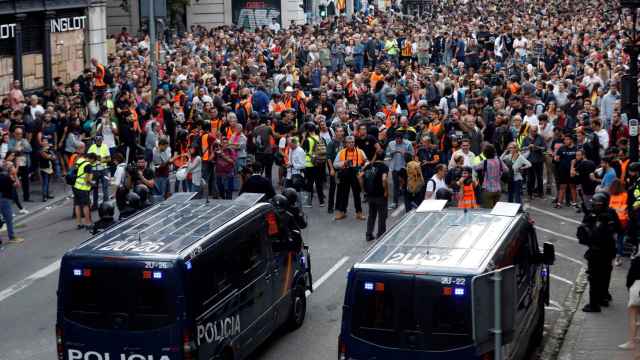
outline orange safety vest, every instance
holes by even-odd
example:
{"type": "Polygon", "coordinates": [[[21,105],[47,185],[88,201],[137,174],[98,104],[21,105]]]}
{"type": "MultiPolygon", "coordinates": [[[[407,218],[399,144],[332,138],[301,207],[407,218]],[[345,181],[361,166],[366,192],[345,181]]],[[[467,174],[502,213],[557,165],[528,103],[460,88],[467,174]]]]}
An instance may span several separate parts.
{"type": "Polygon", "coordinates": [[[275,102],[273,106],[273,112],[276,113],[280,113],[286,109],[286,107],[284,103],[280,102],[275,102]]]}
{"type": "Polygon", "coordinates": [[[205,161],[209,161],[211,157],[210,149],[211,147],[209,143],[209,139],[210,135],[209,133],[205,133],[201,138],[202,149],[203,151],[202,160],[205,161]]]}
{"type": "Polygon", "coordinates": [[[461,198],[458,205],[459,208],[466,209],[477,208],[477,205],[475,195],[475,191],[472,183],[468,185],[463,185],[461,198]]]}
{"type": "Polygon", "coordinates": [[[363,166],[364,164],[364,158],[360,153],[361,150],[358,148],[356,148],[352,150],[345,148],[340,151],[338,157],[339,161],[347,161],[351,160],[352,164],[356,166],[363,166]]]}
{"type": "Polygon", "coordinates": [[[623,227],[627,226],[629,219],[627,208],[627,202],[628,198],[626,192],[622,192],[616,195],[610,195],[610,200],[609,207],[615,210],[621,223],[623,227]]]}
{"type": "Polygon", "coordinates": [[[395,114],[395,110],[397,107],[397,103],[394,101],[391,105],[387,105],[383,107],[383,113],[385,114],[386,118],[385,125],[387,129],[391,128],[393,124],[391,124],[391,115],[395,114]]]}
{"type": "Polygon", "coordinates": [[[621,169],[622,174],[621,175],[620,179],[624,186],[625,184],[625,180],[627,172],[627,169],[630,162],[630,159],[627,159],[623,161],[620,161],[621,169]]]}
{"type": "Polygon", "coordinates": [[[297,91],[296,94],[295,98],[298,103],[298,111],[299,111],[304,114],[305,112],[306,114],[306,106],[303,100],[303,92],[301,91],[297,91]]]}
{"type": "Polygon", "coordinates": [[[99,89],[104,89],[108,85],[104,82],[104,78],[106,74],[106,71],[103,65],[98,63],[96,66],[95,83],[95,87],[99,89]]]}
{"type": "Polygon", "coordinates": [[[223,122],[221,119],[217,118],[210,120],[211,128],[211,129],[216,131],[216,133],[218,133],[223,122]]]}
{"type": "Polygon", "coordinates": [[[403,46],[401,54],[404,57],[411,57],[412,55],[412,45],[410,41],[405,40],[403,44],[403,46]]]}

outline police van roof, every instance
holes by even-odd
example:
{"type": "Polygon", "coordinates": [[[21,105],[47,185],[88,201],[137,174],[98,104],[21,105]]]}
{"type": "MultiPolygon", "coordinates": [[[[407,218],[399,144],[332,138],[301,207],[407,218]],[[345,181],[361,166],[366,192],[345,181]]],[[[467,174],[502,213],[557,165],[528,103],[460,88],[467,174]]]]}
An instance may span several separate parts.
{"type": "Polygon", "coordinates": [[[71,255],[90,256],[112,256],[135,257],[143,256],[166,257],[178,257],[187,249],[211,235],[246,212],[250,213],[266,204],[257,204],[257,197],[242,197],[237,200],[215,200],[207,201],[203,199],[196,200],[192,199],[194,194],[186,193],[180,193],[130,218],[81,244],[67,253],[71,255]]]}
{"type": "Polygon", "coordinates": [[[465,274],[473,274],[483,272],[497,247],[508,232],[522,216],[518,214],[520,210],[503,212],[497,211],[498,205],[493,211],[485,209],[474,209],[466,212],[460,209],[448,209],[420,211],[411,212],[389,232],[368,252],[363,261],[353,266],[358,269],[422,271],[432,271],[440,273],[465,274]]]}

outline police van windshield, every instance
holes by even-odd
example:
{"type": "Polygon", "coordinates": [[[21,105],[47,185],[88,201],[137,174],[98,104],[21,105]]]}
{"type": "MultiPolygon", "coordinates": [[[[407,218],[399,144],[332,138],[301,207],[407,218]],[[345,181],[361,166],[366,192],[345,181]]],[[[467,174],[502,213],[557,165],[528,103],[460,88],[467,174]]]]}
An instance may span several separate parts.
{"type": "Polygon", "coordinates": [[[472,344],[471,332],[470,296],[465,278],[404,275],[369,276],[363,273],[356,279],[354,302],[352,309],[352,334],[363,340],[386,347],[436,351],[451,350],[472,344]]]}
{"type": "Polygon", "coordinates": [[[68,320],[90,328],[99,329],[140,331],[160,328],[171,324],[176,321],[176,294],[171,285],[175,279],[172,269],[146,269],[142,266],[136,267],[76,266],[65,268],[63,291],[64,317],[68,320]]]}

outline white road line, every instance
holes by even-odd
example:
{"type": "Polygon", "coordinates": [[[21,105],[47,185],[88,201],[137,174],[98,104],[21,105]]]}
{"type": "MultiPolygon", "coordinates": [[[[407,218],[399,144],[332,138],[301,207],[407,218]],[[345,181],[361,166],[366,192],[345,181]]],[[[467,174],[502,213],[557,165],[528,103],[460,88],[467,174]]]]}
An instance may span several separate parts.
{"type": "Polygon", "coordinates": [[[554,217],[558,219],[577,224],[581,224],[581,222],[577,220],[559,215],[550,211],[542,209],[530,205],[525,208],[553,217],[554,217]]]}
{"type": "Polygon", "coordinates": [[[545,310],[551,311],[555,311],[562,312],[562,309],[559,308],[555,306],[545,306],[545,310]]]}
{"type": "Polygon", "coordinates": [[[563,282],[567,284],[571,285],[575,284],[573,282],[565,278],[558,276],[554,274],[550,274],[550,277],[559,281],[563,282]]]}
{"type": "Polygon", "coordinates": [[[403,205],[398,205],[398,207],[391,213],[391,217],[395,218],[396,217],[397,217],[405,210],[403,205]]]}
{"type": "Polygon", "coordinates": [[[574,237],[559,233],[552,230],[541,227],[536,225],[535,228],[540,231],[545,232],[558,237],[570,240],[574,242],[578,242],[578,239],[574,237]]]}
{"type": "Polygon", "coordinates": [[[1,291],[0,294],[0,302],[1,302],[33,284],[37,280],[45,277],[58,270],[60,266],[60,260],[58,260],[53,263],[41,269],[24,279],[1,291]]]}
{"type": "Polygon", "coordinates": [[[559,252],[555,252],[555,255],[559,257],[573,262],[582,266],[586,266],[584,262],[577,259],[569,256],[565,254],[559,252]]]}
{"type": "MultiPolygon", "coordinates": [[[[317,280],[313,282],[313,289],[315,290],[323,284],[330,277],[346,263],[349,259],[349,258],[350,257],[346,256],[341,259],[335,264],[325,273],[317,280]]],[[[308,289],[306,293],[307,298],[311,293],[308,289]]]]}
{"type": "Polygon", "coordinates": [[[556,301],[552,300],[550,300],[549,303],[549,305],[558,309],[561,311],[565,310],[564,309],[562,305],[556,301]]]}

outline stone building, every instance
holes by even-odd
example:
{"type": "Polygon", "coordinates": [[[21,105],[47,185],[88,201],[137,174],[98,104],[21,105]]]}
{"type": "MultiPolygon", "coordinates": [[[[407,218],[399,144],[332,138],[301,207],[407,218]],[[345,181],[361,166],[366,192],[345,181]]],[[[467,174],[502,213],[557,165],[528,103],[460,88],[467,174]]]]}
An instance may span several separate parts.
{"type": "Polygon", "coordinates": [[[52,86],[53,79],[58,78],[67,83],[77,77],[89,63],[91,56],[102,62],[106,62],[106,48],[104,43],[106,36],[106,0],[0,0],[0,96],[8,93],[13,79],[22,81],[24,91],[32,91],[52,86]]]}

